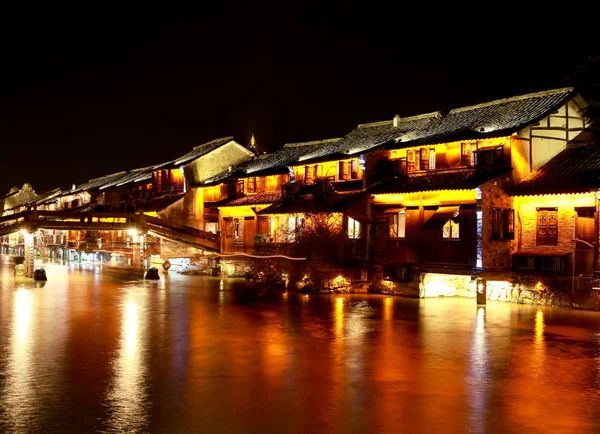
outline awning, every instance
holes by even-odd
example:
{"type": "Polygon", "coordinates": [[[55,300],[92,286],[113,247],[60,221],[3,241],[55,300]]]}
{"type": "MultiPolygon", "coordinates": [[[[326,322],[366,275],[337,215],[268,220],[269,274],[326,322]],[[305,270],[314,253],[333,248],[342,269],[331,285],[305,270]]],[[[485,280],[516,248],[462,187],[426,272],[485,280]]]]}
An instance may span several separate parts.
{"type": "Polygon", "coordinates": [[[427,230],[441,230],[446,223],[451,219],[455,222],[458,222],[459,206],[440,206],[436,211],[422,227],[422,229],[427,230]]]}

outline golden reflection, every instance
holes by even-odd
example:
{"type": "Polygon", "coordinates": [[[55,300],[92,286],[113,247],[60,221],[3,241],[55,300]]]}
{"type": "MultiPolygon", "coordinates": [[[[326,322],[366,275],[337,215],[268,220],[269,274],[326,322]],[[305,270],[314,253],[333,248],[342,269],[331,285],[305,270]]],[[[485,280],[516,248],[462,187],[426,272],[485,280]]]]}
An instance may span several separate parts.
{"type": "Polygon", "coordinates": [[[274,316],[269,319],[269,325],[264,328],[264,335],[262,340],[263,344],[262,347],[264,354],[262,366],[265,372],[268,381],[275,385],[280,384],[283,376],[289,367],[290,361],[289,349],[287,343],[286,335],[282,331],[281,324],[276,322],[278,317],[274,316]]]}
{"type": "Polygon", "coordinates": [[[384,301],[383,318],[386,321],[390,321],[393,317],[393,301],[392,297],[387,297],[384,301]]]}
{"type": "Polygon", "coordinates": [[[147,423],[147,418],[145,380],[146,367],[144,357],[146,343],[145,339],[146,315],[143,315],[147,294],[130,291],[125,295],[122,305],[120,350],[117,359],[113,362],[114,376],[114,382],[107,396],[109,404],[110,414],[108,424],[111,430],[122,431],[144,431],[147,423]]]}
{"type": "Polygon", "coordinates": [[[489,391],[488,386],[488,372],[489,366],[487,342],[486,321],[486,307],[482,306],[477,309],[475,324],[473,331],[469,361],[469,375],[467,378],[467,386],[469,413],[469,420],[475,432],[485,432],[485,420],[482,416],[486,411],[489,391]]]}
{"type": "Polygon", "coordinates": [[[340,297],[336,298],[334,315],[335,325],[334,332],[335,330],[335,335],[337,339],[342,340],[344,336],[344,299],[340,297]]]}
{"type": "Polygon", "coordinates": [[[544,321],[543,314],[542,310],[538,310],[536,314],[535,321],[535,341],[536,347],[543,345],[544,341],[544,321]]]}
{"type": "Polygon", "coordinates": [[[475,328],[473,335],[471,354],[471,370],[476,377],[482,377],[486,375],[487,371],[487,339],[485,327],[486,315],[486,307],[478,307],[475,328]]]}
{"type": "Polygon", "coordinates": [[[34,416],[35,386],[31,381],[33,374],[32,354],[34,350],[32,341],[33,335],[31,327],[32,296],[29,290],[23,289],[15,290],[13,333],[10,351],[7,380],[3,401],[9,425],[13,427],[15,431],[26,430],[34,416]]]}
{"type": "Polygon", "coordinates": [[[123,328],[124,340],[124,345],[125,355],[129,358],[133,357],[135,354],[137,342],[137,331],[138,325],[137,310],[137,306],[134,300],[129,300],[126,306],[126,310],[124,318],[123,328]]]}
{"type": "Polygon", "coordinates": [[[287,291],[285,291],[284,293],[283,291],[282,298],[285,300],[287,300],[289,295],[287,291]]]}
{"type": "Polygon", "coordinates": [[[533,375],[539,378],[544,378],[545,374],[544,367],[545,369],[545,344],[544,331],[545,327],[543,310],[538,310],[535,317],[534,340],[533,344],[534,348],[532,355],[532,370],[533,375]]]}
{"type": "Polygon", "coordinates": [[[15,330],[17,339],[16,341],[19,346],[23,346],[26,342],[31,316],[31,295],[29,291],[25,289],[20,289],[15,292],[15,330]]]}

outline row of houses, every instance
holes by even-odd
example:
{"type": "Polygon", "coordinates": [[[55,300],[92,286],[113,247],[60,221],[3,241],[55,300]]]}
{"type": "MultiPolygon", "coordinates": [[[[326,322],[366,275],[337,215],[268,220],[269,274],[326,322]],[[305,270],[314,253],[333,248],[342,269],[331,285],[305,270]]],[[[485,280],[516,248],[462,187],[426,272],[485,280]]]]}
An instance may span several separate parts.
{"type": "MultiPolygon", "coordinates": [[[[520,300],[534,293],[551,293],[558,299],[586,303],[592,300],[594,276],[599,268],[598,198],[600,191],[600,149],[583,114],[586,103],[573,88],[563,88],[513,97],[461,108],[359,125],[344,137],[299,143],[288,143],[273,153],[259,155],[254,146],[244,147],[230,137],[212,140],[169,162],[101,177],[65,191],[59,189],[13,205],[10,195],[4,199],[4,214],[30,206],[38,209],[115,210],[145,212],[170,223],[214,233],[219,237],[219,253],[225,257],[276,252],[300,253],[323,266],[318,285],[367,285],[384,291],[427,296],[474,295],[480,281],[485,280],[489,298],[520,300]],[[318,254],[332,246],[300,250],[304,231],[317,231],[319,225],[344,236],[335,242],[335,259],[318,254]]],[[[25,194],[22,189],[11,194],[25,194]]]]}

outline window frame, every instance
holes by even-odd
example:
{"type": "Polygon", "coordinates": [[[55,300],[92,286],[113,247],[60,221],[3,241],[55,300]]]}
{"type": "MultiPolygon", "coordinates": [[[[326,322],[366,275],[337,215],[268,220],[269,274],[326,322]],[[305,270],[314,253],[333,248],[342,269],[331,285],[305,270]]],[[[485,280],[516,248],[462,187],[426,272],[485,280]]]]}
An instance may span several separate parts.
{"type": "Polygon", "coordinates": [[[406,239],[406,209],[401,211],[397,212],[392,215],[389,220],[389,235],[390,239],[397,240],[401,240],[406,239]],[[401,229],[400,221],[401,221],[400,217],[401,213],[403,216],[402,223],[402,236],[400,236],[400,227],[401,229]],[[392,229],[395,228],[395,230],[392,229]]]}
{"type": "Polygon", "coordinates": [[[347,171],[346,162],[344,161],[339,161],[338,166],[338,179],[341,180],[346,180],[348,176],[347,171]]]}
{"type": "Polygon", "coordinates": [[[443,241],[448,241],[452,242],[456,241],[460,241],[460,225],[458,222],[454,222],[453,218],[449,218],[442,228],[442,237],[443,241]],[[449,232],[449,236],[446,236],[445,227],[449,226],[450,230],[449,232]],[[453,230],[455,227],[455,231],[453,230]],[[456,234],[456,236],[453,235],[456,234]]]}
{"type": "Polygon", "coordinates": [[[357,220],[347,216],[347,228],[346,233],[348,237],[348,239],[360,239],[361,237],[361,223],[357,220]]]}
{"type": "Polygon", "coordinates": [[[247,178],[246,192],[249,193],[255,193],[257,192],[256,177],[249,177],[251,178],[247,178]]]}
{"type": "Polygon", "coordinates": [[[475,165],[475,156],[474,154],[477,149],[477,144],[469,142],[461,142],[461,166],[471,167],[475,165]]]}
{"type": "Polygon", "coordinates": [[[417,170],[416,161],[416,154],[415,150],[407,150],[407,172],[412,172],[417,170]]]}
{"type": "Polygon", "coordinates": [[[435,170],[436,168],[436,153],[435,148],[429,148],[429,170],[435,170]]]}
{"type": "Polygon", "coordinates": [[[422,170],[429,170],[429,149],[427,148],[420,148],[419,151],[419,169],[422,170]]]}
{"type": "Polygon", "coordinates": [[[358,179],[358,161],[353,159],[353,160],[350,161],[350,179],[354,180],[358,179]]]}
{"type": "Polygon", "coordinates": [[[514,239],[514,209],[510,208],[493,208],[490,210],[491,232],[491,240],[510,240],[514,239]]]}
{"type": "Polygon", "coordinates": [[[304,169],[304,183],[307,184],[311,184],[314,182],[314,178],[315,170],[314,166],[306,165],[304,169]]]}

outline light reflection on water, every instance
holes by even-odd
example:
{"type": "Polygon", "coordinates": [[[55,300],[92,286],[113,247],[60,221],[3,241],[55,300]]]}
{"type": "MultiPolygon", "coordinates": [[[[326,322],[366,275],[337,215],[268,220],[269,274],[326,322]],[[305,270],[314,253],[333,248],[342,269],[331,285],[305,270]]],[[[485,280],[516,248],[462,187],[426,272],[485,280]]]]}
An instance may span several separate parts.
{"type": "Polygon", "coordinates": [[[493,303],[478,308],[473,299],[414,300],[370,295],[304,295],[291,292],[241,297],[232,288],[233,281],[201,276],[162,275],[159,282],[145,282],[105,266],[100,274],[95,267],[69,267],[47,266],[49,282],[42,288],[17,286],[9,268],[0,269],[0,432],[287,432],[411,432],[600,432],[600,313],[493,303]]]}
{"type": "Polygon", "coordinates": [[[145,383],[146,363],[145,356],[146,350],[146,314],[145,305],[150,294],[145,291],[143,287],[130,287],[125,292],[121,306],[121,331],[120,346],[117,357],[113,364],[114,375],[112,384],[106,398],[106,404],[109,410],[110,417],[106,425],[110,431],[121,432],[142,432],[147,431],[148,417],[148,402],[145,383]]]}
{"type": "Polygon", "coordinates": [[[7,370],[8,377],[5,389],[4,399],[6,403],[4,407],[7,413],[7,426],[16,432],[25,431],[31,426],[35,426],[35,386],[34,381],[35,377],[32,360],[33,344],[33,337],[31,327],[32,304],[33,298],[29,289],[20,288],[14,291],[14,305],[12,341],[10,347],[10,355],[7,370]]]}

